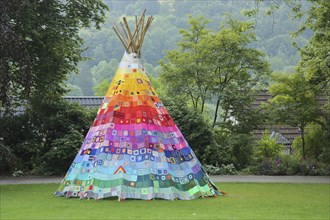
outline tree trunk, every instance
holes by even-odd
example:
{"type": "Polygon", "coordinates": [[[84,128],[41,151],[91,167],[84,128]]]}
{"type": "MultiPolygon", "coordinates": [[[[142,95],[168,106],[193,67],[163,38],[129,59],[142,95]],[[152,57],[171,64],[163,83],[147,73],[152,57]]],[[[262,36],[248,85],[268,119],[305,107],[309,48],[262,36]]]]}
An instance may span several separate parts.
{"type": "Polygon", "coordinates": [[[195,104],[193,96],[192,95],[190,96],[193,104],[194,109],[195,108],[195,104]]]}
{"type": "Polygon", "coordinates": [[[203,114],[205,102],[205,97],[202,97],[202,103],[201,110],[201,114],[203,114]]]}
{"type": "Polygon", "coordinates": [[[1,57],[0,61],[1,73],[2,76],[0,80],[0,101],[2,102],[2,106],[3,106],[5,110],[4,114],[9,114],[10,110],[10,104],[9,93],[10,81],[9,66],[8,62],[6,62],[4,58],[1,57]]]}
{"type": "Polygon", "coordinates": [[[195,105],[195,109],[197,113],[198,111],[198,107],[199,97],[197,97],[196,100],[195,105]]]}
{"type": "Polygon", "coordinates": [[[214,128],[216,123],[218,113],[220,101],[220,99],[217,100],[215,115],[214,113],[214,119],[212,127],[214,128]]]}
{"type": "Polygon", "coordinates": [[[304,130],[304,126],[303,126],[300,128],[301,132],[302,146],[302,159],[305,160],[306,159],[305,150],[305,139],[304,130]]]}

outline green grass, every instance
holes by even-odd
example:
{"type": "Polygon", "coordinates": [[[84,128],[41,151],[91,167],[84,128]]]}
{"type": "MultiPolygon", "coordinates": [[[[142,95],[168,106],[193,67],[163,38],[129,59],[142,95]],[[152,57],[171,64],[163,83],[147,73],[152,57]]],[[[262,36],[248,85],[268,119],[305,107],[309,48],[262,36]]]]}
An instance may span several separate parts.
{"type": "Polygon", "coordinates": [[[1,186],[1,214],[0,219],[106,219],[207,219],[330,219],[330,204],[330,184],[305,184],[245,183],[223,183],[220,188],[229,194],[227,196],[214,198],[191,200],[193,201],[175,201],[155,200],[150,202],[139,200],[129,200],[118,203],[116,199],[98,200],[81,200],[74,198],[69,199],[61,197],[55,197],[51,195],[57,188],[59,184],[17,185],[9,185],[1,186]]]}

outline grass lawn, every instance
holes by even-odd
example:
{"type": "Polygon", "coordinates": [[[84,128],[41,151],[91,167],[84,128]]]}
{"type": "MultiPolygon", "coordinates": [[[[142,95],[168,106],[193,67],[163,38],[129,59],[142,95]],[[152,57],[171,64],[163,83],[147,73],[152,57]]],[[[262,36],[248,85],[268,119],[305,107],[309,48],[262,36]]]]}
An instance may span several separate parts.
{"type": "Polygon", "coordinates": [[[52,193],[57,189],[58,184],[14,185],[8,185],[0,186],[1,190],[0,219],[116,219],[330,219],[330,184],[289,184],[267,183],[223,183],[220,188],[229,194],[227,196],[214,198],[191,200],[193,201],[174,201],[156,200],[147,202],[142,200],[128,200],[119,203],[116,199],[98,200],[81,200],[74,198],[69,199],[61,197],[62,198],[52,196],[52,193]]]}

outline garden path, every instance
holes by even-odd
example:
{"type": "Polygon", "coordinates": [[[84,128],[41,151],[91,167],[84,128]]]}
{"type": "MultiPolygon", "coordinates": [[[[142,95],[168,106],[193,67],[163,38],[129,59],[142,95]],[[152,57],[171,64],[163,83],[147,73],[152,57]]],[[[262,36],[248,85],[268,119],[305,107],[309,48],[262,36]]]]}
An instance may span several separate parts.
{"type": "MultiPolygon", "coordinates": [[[[239,175],[217,175],[215,176],[211,176],[211,179],[215,182],[237,182],[270,183],[326,183],[330,184],[330,176],[265,176],[243,175],[245,176],[239,175]]],[[[60,183],[63,177],[46,177],[35,176],[31,177],[1,177],[0,181],[0,185],[17,184],[32,184],[55,183],[60,183]]]]}

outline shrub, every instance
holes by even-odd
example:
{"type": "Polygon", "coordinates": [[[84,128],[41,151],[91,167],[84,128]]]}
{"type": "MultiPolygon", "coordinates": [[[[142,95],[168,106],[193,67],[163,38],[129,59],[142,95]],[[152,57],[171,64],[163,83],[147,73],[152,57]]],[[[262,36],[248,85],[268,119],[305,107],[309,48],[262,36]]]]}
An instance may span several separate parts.
{"type": "Polygon", "coordinates": [[[288,155],[281,155],[273,159],[266,158],[262,162],[255,166],[250,168],[254,174],[261,175],[330,175],[330,166],[323,163],[313,161],[301,160],[297,157],[288,155]]]}
{"type": "Polygon", "coordinates": [[[237,171],[234,165],[235,164],[230,164],[226,165],[222,164],[220,168],[220,174],[225,175],[232,175],[237,174],[237,171]]]}
{"type": "Polygon", "coordinates": [[[242,175],[252,175],[256,173],[256,172],[253,166],[249,166],[249,167],[244,168],[238,171],[237,170],[237,174],[242,175]]]}
{"type": "Polygon", "coordinates": [[[209,164],[220,167],[222,163],[223,164],[233,164],[237,169],[241,169],[246,167],[250,164],[253,148],[253,137],[249,134],[236,134],[226,129],[219,129],[219,128],[215,130],[215,144],[209,145],[205,151],[204,157],[208,160],[204,160],[209,164]]]}
{"type": "Polygon", "coordinates": [[[204,165],[204,167],[206,171],[209,175],[220,175],[221,173],[220,168],[212,165],[204,165]]]}
{"type": "Polygon", "coordinates": [[[241,169],[247,167],[251,161],[253,153],[253,139],[252,135],[248,134],[232,134],[232,135],[228,137],[228,145],[232,150],[232,156],[233,160],[231,164],[235,167],[239,169],[241,169]]]}
{"type": "Polygon", "coordinates": [[[219,167],[211,165],[204,165],[205,170],[206,170],[209,175],[232,175],[237,174],[237,171],[234,165],[235,164],[231,164],[225,165],[226,164],[221,164],[221,166],[219,167]]]}
{"type": "Polygon", "coordinates": [[[257,144],[255,148],[254,155],[256,160],[260,162],[261,161],[269,161],[279,155],[280,152],[283,147],[283,145],[277,143],[275,139],[271,138],[269,133],[270,132],[267,131],[263,132],[261,140],[257,141],[257,144]]]}
{"type": "Polygon", "coordinates": [[[27,174],[32,170],[34,174],[58,174],[65,173],[74,156],[81,145],[82,141],[94,119],[96,111],[89,111],[77,104],[68,103],[63,100],[58,100],[54,101],[48,100],[49,101],[37,103],[38,105],[26,109],[24,113],[18,115],[4,116],[0,116],[0,128],[2,140],[0,150],[5,152],[6,157],[1,158],[0,165],[7,170],[3,172],[8,173],[12,173],[15,169],[20,170],[27,174]],[[6,162],[10,155],[18,159],[16,164],[8,164],[15,159],[6,162]]]}
{"type": "Polygon", "coordinates": [[[17,163],[18,162],[16,157],[12,152],[12,151],[9,147],[4,145],[4,142],[3,144],[1,139],[0,142],[0,169],[2,173],[3,174],[7,174],[12,172],[16,169],[17,163]]]}
{"type": "Polygon", "coordinates": [[[329,137],[330,131],[328,131],[323,127],[322,129],[321,125],[317,124],[311,124],[307,127],[306,142],[306,155],[311,158],[328,164],[330,165],[330,142],[329,137]]]}
{"type": "Polygon", "coordinates": [[[59,175],[67,171],[74,158],[78,152],[83,141],[84,137],[81,132],[73,129],[66,134],[62,137],[57,139],[52,142],[50,150],[44,154],[43,159],[44,162],[36,166],[33,171],[36,174],[59,175]]]}
{"type": "MultiPolygon", "coordinates": [[[[327,131],[327,129],[318,124],[309,124],[306,130],[307,134],[305,136],[305,147],[306,157],[310,160],[314,160],[330,165],[330,131],[327,131]]],[[[301,155],[301,148],[302,142],[301,137],[298,137],[294,139],[293,144],[294,150],[296,155],[301,155]]]]}

